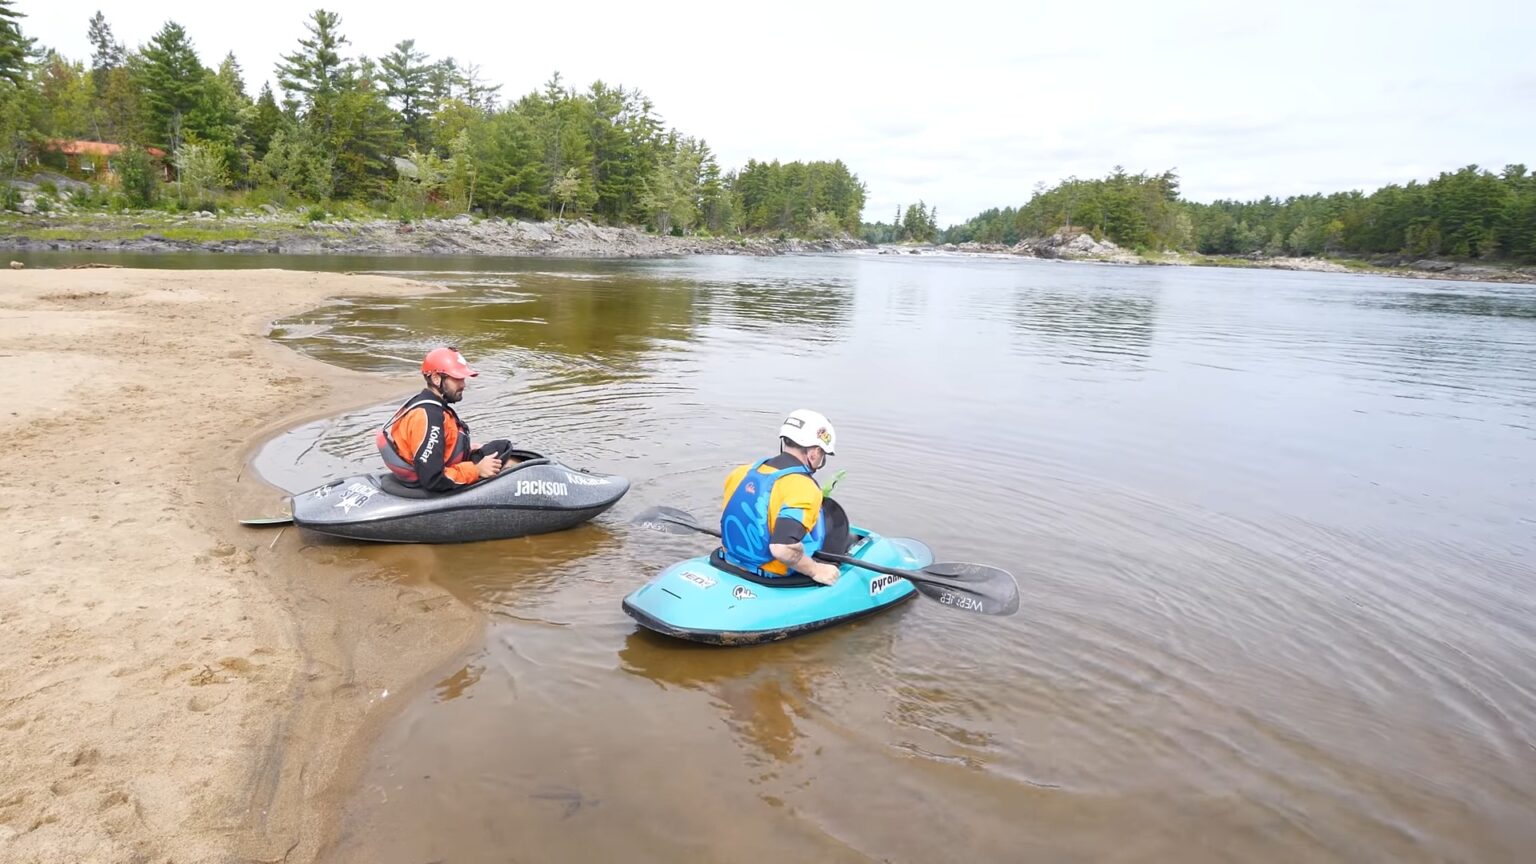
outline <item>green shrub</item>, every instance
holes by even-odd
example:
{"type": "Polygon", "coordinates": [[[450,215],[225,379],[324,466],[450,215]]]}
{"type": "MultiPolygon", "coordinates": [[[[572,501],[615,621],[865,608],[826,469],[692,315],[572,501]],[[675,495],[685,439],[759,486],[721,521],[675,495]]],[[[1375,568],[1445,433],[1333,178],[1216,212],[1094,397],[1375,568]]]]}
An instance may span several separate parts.
{"type": "Polygon", "coordinates": [[[160,180],[158,172],[149,155],[137,146],[127,146],[117,160],[117,168],[122,190],[132,208],[150,208],[158,202],[160,195],[160,180]]]}

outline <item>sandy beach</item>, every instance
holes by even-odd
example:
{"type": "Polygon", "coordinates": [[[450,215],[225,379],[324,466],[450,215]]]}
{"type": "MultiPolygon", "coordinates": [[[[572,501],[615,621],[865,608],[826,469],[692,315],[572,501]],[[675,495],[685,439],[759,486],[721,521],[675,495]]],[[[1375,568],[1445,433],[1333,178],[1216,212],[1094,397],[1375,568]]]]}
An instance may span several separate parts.
{"type": "Polygon", "coordinates": [[[259,441],[296,421],[407,394],[419,383],[409,374],[393,380],[335,369],[278,346],[263,336],[270,321],[344,294],[406,294],[435,290],[422,283],[383,277],[267,271],[204,272],[97,269],[0,272],[0,369],[14,390],[0,414],[0,510],[6,517],[0,581],[0,860],[8,862],[309,862],[322,850],[372,728],[478,634],[475,613],[435,586],[380,574],[344,546],[308,546],[296,529],[242,529],[237,517],[276,510],[282,494],[251,475],[245,461],[259,441]]]}

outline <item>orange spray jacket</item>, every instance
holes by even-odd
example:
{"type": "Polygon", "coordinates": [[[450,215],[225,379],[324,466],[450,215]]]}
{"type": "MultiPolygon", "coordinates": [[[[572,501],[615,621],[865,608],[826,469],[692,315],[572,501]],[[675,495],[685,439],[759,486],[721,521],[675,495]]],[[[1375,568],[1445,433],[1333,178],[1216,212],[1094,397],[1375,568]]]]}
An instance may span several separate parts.
{"type": "Polygon", "coordinates": [[[468,458],[471,449],[468,427],[446,403],[428,388],[406,403],[376,435],[376,443],[386,465],[402,482],[431,491],[444,492],[476,481],[479,477],[478,469],[468,458]]]}

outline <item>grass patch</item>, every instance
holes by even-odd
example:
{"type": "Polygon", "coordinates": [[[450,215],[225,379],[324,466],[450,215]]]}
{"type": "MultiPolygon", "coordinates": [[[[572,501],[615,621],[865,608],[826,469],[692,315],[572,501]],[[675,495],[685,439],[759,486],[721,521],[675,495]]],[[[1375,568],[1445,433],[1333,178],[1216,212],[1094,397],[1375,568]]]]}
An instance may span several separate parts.
{"type": "Polygon", "coordinates": [[[1188,259],[1187,263],[1193,266],[1252,268],[1260,265],[1252,259],[1228,256],[1197,255],[1188,259]]]}
{"type": "Polygon", "coordinates": [[[170,226],[156,231],[147,231],[139,233],[156,233],[168,240],[179,242],[198,243],[205,243],[223,241],[245,241],[265,239],[268,235],[264,232],[259,232],[252,226],[170,226]]]}
{"type": "Polygon", "coordinates": [[[138,212],[109,218],[94,218],[87,221],[64,225],[43,221],[17,214],[0,218],[0,236],[44,242],[113,242],[130,241],[153,235],[175,242],[194,244],[209,244],[223,242],[272,241],[298,234],[325,237],[339,235],[339,231],[289,223],[244,223],[204,220],[192,223],[174,224],[162,214],[138,212]]]}

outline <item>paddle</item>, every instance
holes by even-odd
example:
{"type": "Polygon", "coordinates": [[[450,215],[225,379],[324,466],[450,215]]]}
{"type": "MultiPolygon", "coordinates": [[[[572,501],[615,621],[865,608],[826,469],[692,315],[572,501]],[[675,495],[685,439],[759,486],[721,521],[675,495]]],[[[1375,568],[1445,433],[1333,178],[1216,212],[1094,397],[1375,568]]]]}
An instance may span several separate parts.
{"type": "MultiPolygon", "coordinates": [[[[949,562],[932,564],[918,571],[886,567],[849,556],[819,551],[815,557],[822,560],[853,566],[908,580],[925,596],[956,609],[980,614],[1004,616],[1013,614],[1019,607],[1018,587],[1014,577],[1005,570],[980,564],[949,562]]],[[[646,528],[671,533],[684,533],[677,528],[719,536],[719,530],[701,524],[688,512],[677,508],[658,506],[639,514],[631,522],[646,528]]]]}

